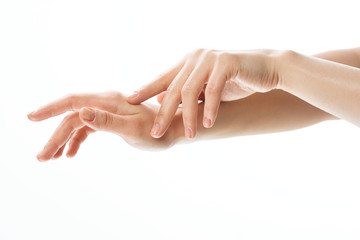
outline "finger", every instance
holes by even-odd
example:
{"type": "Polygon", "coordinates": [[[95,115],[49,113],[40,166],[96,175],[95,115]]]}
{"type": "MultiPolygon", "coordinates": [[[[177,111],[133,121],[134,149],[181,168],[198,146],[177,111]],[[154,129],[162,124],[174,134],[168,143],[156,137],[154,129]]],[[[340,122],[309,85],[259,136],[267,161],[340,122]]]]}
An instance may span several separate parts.
{"type": "Polygon", "coordinates": [[[193,63],[188,62],[180,71],[173,81],[169,86],[165,94],[162,104],[156,117],[154,123],[153,127],[151,131],[151,137],[158,138],[162,137],[168,128],[179,106],[181,99],[181,90],[183,85],[188,78],[191,73],[193,69],[193,63]]]}
{"type": "Polygon", "coordinates": [[[163,99],[165,95],[166,91],[165,91],[161,92],[161,93],[157,95],[157,100],[159,104],[162,104],[163,99]]]}
{"type": "Polygon", "coordinates": [[[79,113],[77,111],[66,116],[62,122],[55,131],[48,142],[47,143],[44,148],[37,156],[38,160],[41,161],[45,161],[51,159],[59,150],[62,146],[64,146],[69,139],[73,133],[75,131],[85,125],[80,121],[79,117],[79,113]]]}
{"type": "Polygon", "coordinates": [[[90,107],[99,108],[99,109],[103,108],[106,103],[106,96],[99,94],[71,94],[59,99],[52,102],[48,104],[29,114],[28,113],[28,118],[33,121],[41,121],[46,119],[52,117],[65,113],[67,111],[73,111],[78,110],[86,106],[90,107]]]}
{"type": "Polygon", "coordinates": [[[59,158],[62,154],[66,145],[65,143],[57,152],[52,158],[55,159],[59,158]]]}
{"type": "Polygon", "coordinates": [[[96,109],[92,109],[86,107],[81,109],[79,113],[80,119],[84,124],[93,129],[96,130],[111,132],[120,135],[126,135],[128,134],[133,130],[128,126],[132,119],[131,120],[132,115],[124,116],[117,115],[112,113],[96,109]]]}
{"type": "MultiPolygon", "coordinates": [[[[161,92],[161,93],[157,95],[157,100],[159,104],[162,104],[163,99],[165,95],[166,91],[165,91],[161,92]]],[[[200,95],[198,99],[198,100],[202,101],[206,100],[205,99],[204,91],[201,91],[200,95]]]]}
{"type": "Polygon", "coordinates": [[[67,142],[65,142],[63,146],[56,152],[52,158],[52,159],[56,159],[60,157],[62,156],[60,155],[62,155],[65,148],[66,144],[69,140],[70,139],[72,138],[73,133],[72,133],[67,142]]]}
{"type": "Polygon", "coordinates": [[[213,126],[216,119],[218,110],[220,103],[221,98],[221,94],[225,84],[226,78],[225,69],[226,68],[219,64],[216,64],[209,78],[205,91],[205,102],[204,109],[203,126],[207,128],[209,128],[213,126]]]}
{"type": "Polygon", "coordinates": [[[127,98],[127,101],[132,104],[139,104],[144,101],[156,95],[165,90],[177,75],[183,67],[185,63],[185,59],[181,61],[176,65],[157,77],[157,78],[150,83],[144,86],[140,89],[136,91],[131,95],[127,98]]]}
{"type": "Polygon", "coordinates": [[[86,126],[84,126],[75,132],[69,143],[69,147],[67,151],[66,156],[70,158],[75,156],[77,153],[81,144],[85,141],[89,134],[90,134],[96,131],[86,126]]]}
{"type": "Polygon", "coordinates": [[[201,65],[200,63],[193,71],[187,80],[182,89],[181,95],[182,97],[182,102],[183,120],[185,132],[185,136],[190,139],[196,137],[197,128],[198,106],[198,100],[201,93],[203,89],[205,81],[207,80],[209,69],[210,67],[208,61],[203,61],[201,65]]]}

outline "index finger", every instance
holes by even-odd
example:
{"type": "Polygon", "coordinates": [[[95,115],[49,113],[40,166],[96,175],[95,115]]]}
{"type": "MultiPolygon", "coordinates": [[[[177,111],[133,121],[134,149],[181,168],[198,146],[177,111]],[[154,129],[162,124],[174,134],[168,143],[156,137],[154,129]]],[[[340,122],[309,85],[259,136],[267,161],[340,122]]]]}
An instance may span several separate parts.
{"type": "Polygon", "coordinates": [[[173,67],[166,71],[162,74],[157,77],[156,79],[142,87],[127,98],[127,101],[131,104],[139,104],[144,101],[164,91],[165,91],[172,81],[177,75],[185,64],[185,59],[181,60],[175,67],[173,67]]]}
{"type": "Polygon", "coordinates": [[[28,114],[28,118],[33,121],[41,121],[46,119],[52,117],[62,114],[68,111],[72,111],[79,110],[83,107],[88,106],[88,107],[101,108],[104,104],[104,97],[98,94],[71,94],[64,97],[54,101],[42,107],[35,111],[28,114]]]}

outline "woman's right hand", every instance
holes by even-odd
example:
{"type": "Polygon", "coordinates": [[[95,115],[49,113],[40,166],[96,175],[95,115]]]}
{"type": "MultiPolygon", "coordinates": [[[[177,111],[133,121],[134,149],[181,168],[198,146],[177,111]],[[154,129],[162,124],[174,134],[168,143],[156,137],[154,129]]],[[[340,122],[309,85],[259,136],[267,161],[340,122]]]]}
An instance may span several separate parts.
{"type": "Polygon", "coordinates": [[[278,76],[276,66],[276,57],[280,51],[266,50],[238,51],[224,51],[199,49],[189,54],[174,67],[162,74],[156,79],[127,98],[127,101],[132,104],[138,104],[156,95],[160,94],[161,106],[153,125],[151,135],[156,138],[161,137],[168,129],[180,103],[182,103],[183,117],[183,121],[186,137],[191,138],[195,137],[197,130],[198,102],[200,96],[203,95],[205,103],[204,108],[203,126],[208,128],[212,127],[215,121],[219,107],[220,101],[230,101],[246,97],[256,92],[266,92],[276,88],[278,84],[278,76]]]}
{"type": "Polygon", "coordinates": [[[176,139],[180,138],[182,133],[181,111],[179,110],[177,115],[180,121],[176,121],[164,137],[157,139],[152,138],[149,133],[159,107],[156,105],[146,103],[139,105],[132,105],[126,102],[126,96],[118,92],[103,92],[105,93],[87,94],[72,94],[48,104],[33,112],[28,115],[29,119],[33,121],[40,121],[71,111],[64,119],[37,157],[41,161],[58,158],[63,154],[64,149],[67,144],[69,145],[67,156],[71,157],[75,156],[82,142],[84,142],[88,135],[96,131],[106,131],[114,133],[120,136],[129,144],[135,147],[143,149],[162,149],[170,147],[174,144],[176,139]]]}

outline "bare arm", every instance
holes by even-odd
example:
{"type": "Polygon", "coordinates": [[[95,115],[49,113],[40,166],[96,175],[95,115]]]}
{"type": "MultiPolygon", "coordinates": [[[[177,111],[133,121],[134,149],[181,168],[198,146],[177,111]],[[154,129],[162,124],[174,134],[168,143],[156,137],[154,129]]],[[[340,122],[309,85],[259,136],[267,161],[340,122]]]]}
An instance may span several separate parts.
{"type": "MultiPolygon", "coordinates": [[[[326,120],[335,119],[333,116],[282,90],[274,90],[267,93],[256,93],[244,99],[228,102],[222,102],[219,109],[217,121],[215,125],[209,129],[203,127],[199,120],[198,128],[198,134],[197,139],[211,139],[231,137],[248,135],[261,134],[279,132],[297,129],[312,125],[326,120]]],[[[177,135],[180,140],[184,137],[182,120],[180,116],[176,116],[177,126],[177,135]]],[[[199,114],[198,118],[202,120],[203,108],[203,104],[199,105],[199,114]]]]}
{"type": "MultiPolygon", "coordinates": [[[[359,114],[360,108],[356,108],[359,99],[359,68],[359,49],[350,49],[338,50],[319,54],[312,57],[299,54],[289,51],[282,51],[262,49],[241,51],[228,51],[208,49],[199,49],[186,55],[180,62],[151,82],[141,88],[132,95],[128,97],[127,101],[132,104],[138,104],[153,96],[165,91],[163,95],[164,99],[153,125],[151,135],[156,138],[161,137],[167,130],[181,101],[182,102],[183,112],[184,133],[189,138],[195,138],[198,126],[197,121],[202,121],[204,127],[211,128],[214,124],[217,117],[220,101],[230,101],[244,98],[258,92],[263,93],[278,89],[282,89],[335,116],[360,125],[359,114]],[[203,119],[198,119],[198,99],[201,94],[205,95],[203,119]]],[[[269,96],[277,97],[273,93],[269,96]]]]}
{"type": "MultiPolygon", "coordinates": [[[[208,139],[247,135],[268,133],[284,131],[296,129],[312,125],[325,120],[338,119],[338,118],[285,91],[279,90],[274,90],[266,93],[256,93],[246,98],[231,102],[222,102],[219,110],[218,119],[213,128],[207,129],[203,128],[201,124],[198,124],[199,134],[198,139],[208,139]]],[[[313,55],[315,57],[344,64],[355,67],[360,68],[360,48],[336,50],[313,55]]],[[[178,136],[183,136],[183,124],[179,124],[178,136]]],[[[200,110],[198,118],[200,123],[202,118],[203,110],[202,104],[199,109],[200,110]]],[[[181,121],[181,118],[176,121],[181,121]]]]}
{"type": "MultiPolygon", "coordinates": [[[[47,105],[28,115],[30,120],[39,121],[71,111],[64,119],[38,156],[41,161],[61,157],[66,144],[69,144],[67,156],[71,157],[76,154],[81,144],[89,135],[97,130],[108,131],[119,135],[128,143],[134,147],[151,149],[160,148],[166,148],[183,139],[184,139],[184,127],[181,108],[178,110],[168,132],[160,139],[151,138],[149,131],[160,107],[150,104],[132,105],[127,103],[124,95],[114,92],[107,93],[72,95],[65,97],[47,105]],[[88,107],[91,107],[94,111],[91,119],[88,107]]],[[[256,93],[246,98],[235,101],[221,103],[218,119],[213,128],[208,129],[203,127],[199,120],[199,130],[198,139],[222,138],[227,137],[285,131],[305,127],[329,119],[337,119],[332,115],[317,108],[295,96],[281,90],[275,90],[265,93],[256,93]]],[[[360,59],[359,49],[329,51],[314,56],[327,59],[360,68],[360,59]]],[[[202,119],[204,104],[202,103],[199,107],[198,119],[202,119]]]]}
{"type": "MultiPolygon", "coordinates": [[[[360,88],[359,49],[354,49],[351,51],[347,49],[350,60],[352,60],[352,66],[336,63],[332,61],[324,60],[319,58],[303,55],[292,51],[288,51],[279,57],[279,88],[284,90],[325,111],[337,117],[348,121],[360,127],[360,88]]],[[[341,61],[347,60],[346,56],[341,50],[338,54],[341,61]]],[[[335,55],[330,55],[329,58],[333,60],[335,55]]]]}

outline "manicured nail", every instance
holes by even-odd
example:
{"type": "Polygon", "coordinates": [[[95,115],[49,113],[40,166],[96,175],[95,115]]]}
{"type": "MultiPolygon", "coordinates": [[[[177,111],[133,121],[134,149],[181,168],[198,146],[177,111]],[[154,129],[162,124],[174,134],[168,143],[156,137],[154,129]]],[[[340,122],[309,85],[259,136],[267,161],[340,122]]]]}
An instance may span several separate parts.
{"type": "Polygon", "coordinates": [[[129,98],[134,99],[138,97],[139,95],[140,94],[136,91],[131,95],[130,94],[129,98]]]}
{"type": "Polygon", "coordinates": [[[205,117],[203,121],[203,123],[204,127],[209,128],[210,128],[212,123],[211,119],[210,119],[206,117],[205,117]]]}
{"type": "Polygon", "coordinates": [[[152,129],[151,132],[152,137],[157,138],[161,137],[159,135],[160,127],[159,123],[155,123],[155,124],[152,129]]]}
{"type": "Polygon", "coordinates": [[[189,139],[193,138],[194,136],[193,137],[193,132],[191,128],[190,127],[186,127],[185,132],[185,137],[189,139]]]}
{"type": "Polygon", "coordinates": [[[95,118],[95,114],[94,110],[88,108],[84,108],[81,112],[81,116],[84,120],[89,121],[93,121],[95,118]]]}

